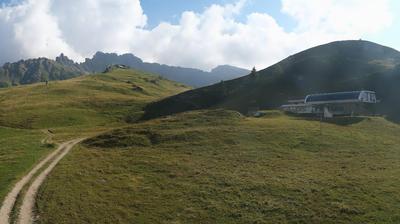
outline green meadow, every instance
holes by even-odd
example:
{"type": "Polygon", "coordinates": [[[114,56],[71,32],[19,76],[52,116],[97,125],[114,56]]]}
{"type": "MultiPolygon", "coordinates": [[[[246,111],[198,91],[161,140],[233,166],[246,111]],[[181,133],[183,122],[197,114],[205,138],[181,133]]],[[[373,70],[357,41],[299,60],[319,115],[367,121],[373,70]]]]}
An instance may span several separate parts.
{"type": "Polygon", "coordinates": [[[87,140],[74,150],[60,163],[40,190],[37,201],[38,223],[44,224],[51,223],[400,223],[400,178],[400,137],[400,126],[379,117],[343,118],[321,123],[317,120],[290,117],[275,111],[269,111],[263,118],[246,118],[236,112],[220,110],[211,110],[186,113],[159,119],[138,123],[103,133],[87,140]]]}
{"type": "Polygon", "coordinates": [[[10,183],[14,183],[21,178],[23,174],[27,172],[36,162],[42,158],[53,149],[52,145],[45,144],[41,143],[42,139],[46,138],[45,134],[39,131],[6,128],[0,127],[0,197],[2,200],[11,188],[10,183]]]}
{"type": "Polygon", "coordinates": [[[73,149],[59,164],[41,187],[36,201],[37,223],[45,224],[49,223],[400,223],[400,196],[400,151],[400,126],[381,117],[338,118],[323,122],[313,119],[288,116],[277,111],[267,111],[262,118],[250,118],[229,110],[206,110],[189,112],[146,121],[141,120],[143,109],[149,103],[188,90],[186,86],[150,74],[129,70],[115,70],[110,73],[85,76],[69,80],[0,89],[0,200],[4,197],[16,181],[25,174],[42,158],[55,149],[58,143],[81,137],[89,138],[73,149]]]}
{"type": "Polygon", "coordinates": [[[55,148],[57,143],[76,138],[91,136],[109,129],[123,126],[140,118],[142,114],[142,108],[148,103],[180,92],[188,89],[188,87],[169,81],[154,75],[130,70],[115,70],[110,73],[103,74],[89,75],[69,80],[52,82],[47,85],[43,83],[9,88],[0,89],[0,200],[3,198],[12,185],[32,168],[34,164],[55,148]]]}

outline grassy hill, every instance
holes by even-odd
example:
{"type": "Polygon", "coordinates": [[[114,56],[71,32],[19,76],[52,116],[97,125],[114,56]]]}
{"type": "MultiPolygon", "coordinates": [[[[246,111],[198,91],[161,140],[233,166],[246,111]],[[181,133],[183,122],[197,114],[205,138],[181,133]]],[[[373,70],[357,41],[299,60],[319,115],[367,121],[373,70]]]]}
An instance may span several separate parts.
{"type": "Polygon", "coordinates": [[[147,103],[188,89],[186,86],[166,80],[157,76],[137,72],[129,70],[115,70],[110,73],[86,76],[64,81],[54,82],[50,82],[48,86],[44,84],[37,84],[0,90],[0,126],[28,129],[61,129],[102,126],[108,126],[113,123],[119,123],[129,120],[133,120],[141,116],[142,109],[147,103]]]}
{"type": "Polygon", "coordinates": [[[227,108],[245,112],[250,107],[275,108],[289,98],[303,96],[309,93],[361,89],[374,89],[382,100],[380,111],[393,118],[399,115],[400,53],[392,49],[364,41],[346,41],[320,46],[295,55],[269,68],[249,76],[190,91],[188,87],[153,75],[125,69],[114,69],[110,73],[84,76],[69,80],[0,89],[0,200],[15,181],[55,147],[54,143],[84,136],[92,136],[68,154],[54,170],[41,188],[36,203],[39,223],[290,223],[400,223],[400,217],[400,179],[399,125],[380,117],[336,118],[322,123],[317,120],[291,117],[269,109],[262,118],[246,118],[236,111],[213,108],[227,108]],[[140,120],[170,114],[175,115],[147,121],[140,120]],[[178,112],[204,108],[210,109],[174,114],[178,112]],[[165,98],[157,103],[147,104],[165,98]]]}
{"type": "Polygon", "coordinates": [[[261,118],[245,118],[236,112],[220,110],[186,113],[137,124],[105,133],[90,139],[66,157],[55,170],[40,191],[38,198],[39,223],[250,223],[399,223],[400,195],[399,183],[400,163],[399,141],[400,126],[377,117],[355,118],[343,118],[324,123],[314,120],[304,120],[286,116],[278,112],[271,111],[261,118]]]}
{"type": "Polygon", "coordinates": [[[188,89],[186,86],[166,80],[154,75],[128,70],[115,70],[106,74],[90,75],[64,81],[50,82],[48,86],[42,83],[4,89],[0,89],[0,201],[4,196],[7,190],[21,175],[25,173],[43,156],[53,149],[54,145],[40,142],[46,138],[51,142],[59,142],[82,136],[89,136],[94,133],[114,127],[120,127],[139,118],[142,114],[142,108],[149,102],[175,94],[188,89]]]}
{"type": "Polygon", "coordinates": [[[314,93],[359,90],[365,89],[376,91],[382,102],[379,106],[379,111],[394,118],[400,118],[400,74],[400,52],[377,44],[365,41],[341,41],[319,46],[299,53],[255,74],[217,84],[211,86],[193,90],[180,94],[150,105],[146,109],[146,119],[195,109],[218,108],[226,108],[244,112],[251,108],[258,107],[262,109],[269,109],[276,108],[285,103],[292,98],[303,98],[308,94],[314,93]]]}

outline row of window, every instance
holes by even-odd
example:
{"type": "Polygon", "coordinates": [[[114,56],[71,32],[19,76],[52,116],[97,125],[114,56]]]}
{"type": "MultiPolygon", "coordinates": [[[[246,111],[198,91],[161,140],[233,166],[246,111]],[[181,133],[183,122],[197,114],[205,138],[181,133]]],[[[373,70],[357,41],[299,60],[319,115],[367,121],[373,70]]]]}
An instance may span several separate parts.
{"type": "Polygon", "coordinates": [[[376,96],[374,92],[366,91],[355,91],[353,92],[346,92],[334,93],[320,94],[310,95],[306,97],[305,101],[306,103],[317,102],[335,101],[348,100],[352,100],[356,101],[360,100],[364,102],[368,102],[375,103],[376,101],[376,96]]]}

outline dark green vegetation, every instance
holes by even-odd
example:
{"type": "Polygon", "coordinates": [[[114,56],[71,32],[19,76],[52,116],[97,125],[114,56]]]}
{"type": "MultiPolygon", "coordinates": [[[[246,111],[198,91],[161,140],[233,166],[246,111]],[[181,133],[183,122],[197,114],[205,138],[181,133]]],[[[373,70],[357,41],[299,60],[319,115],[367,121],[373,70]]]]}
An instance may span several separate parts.
{"type": "Polygon", "coordinates": [[[64,159],[52,174],[40,191],[38,198],[39,223],[233,223],[400,223],[400,195],[400,161],[399,140],[400,127],[381,118],[342,119],[320,124],[314,120],[304,120],[283,115],[278,112],[269,112],[262,118],[245,118],[236,112],[218,110],[186,113],[161,119],[149,121],[109,132],[88,140],[64,159]]]}
{"type": "Polygon", "coordinates": [[[132,68],[147,72],[158,74],[165,78],[192,86],[203,86],[212,84],[224,80],[228,80],[249,74],[248,70],[226,65],[217,67],[210,72],[207,72],[197,69],[170,66],[144,62],[139,58],[131,54],[119,55],[99,52],[94,55],[92,59],[86,59],[86,61],[78,64],[62,54],[54,60],[44,58],[24,60],[14,63],[6,63],[0,70],[0,88],[19,85],[56,80],[64,80],[90,73],[98,73],[102,72],[110,65],[120,64],[128,66],[132,68]]]}
{"type": "Polygon", "coordinates": [[[0,90],[0,201],[4,194],[15,181],[19,177],[25,173],[45,154],[54,147],[50,142],[61,142],[75,138],[86,136],[115,127],[120,127],[136,120],[142,116],[142,108],[149,102],[175,94],[188,89],[185,85],[169,81],[154,75],[128,70],[114,70],[110,73],[84,76],[73,79],[45,84],[38,84],[15,87],[0,90]],[[47,137],[49,141],[40,142],[47,137]]]}
{"type": "Polygon", "coordinates": [[[380,113],[387,115],[394,119],[400,119],[400,70],[400,52],[390,48],[364,41],[341,41],[319,46],[294,55],[266,69],[244,77],[202,88],[189,91],[152,104],[146,108],[146,118],[152,118],[189,110],[211,108],[227,108],[246,113],[249,108],[256,108],[267,109],[276,108],[285,103],[292,98],[304,98],[307,94],[342,91],[362,90],[364,89],[376,91],[378,96],[382,101],[378,108],[380,113]]]}

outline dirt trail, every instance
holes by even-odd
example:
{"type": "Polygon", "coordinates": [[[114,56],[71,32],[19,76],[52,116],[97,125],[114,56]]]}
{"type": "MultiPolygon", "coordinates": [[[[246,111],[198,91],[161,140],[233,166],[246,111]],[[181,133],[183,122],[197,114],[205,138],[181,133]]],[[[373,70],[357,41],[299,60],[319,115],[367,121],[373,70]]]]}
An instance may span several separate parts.
{"type": "Polygon", "coordinates": [[[29,188],[25,195],[23,199],[21,208],[19,214],[18,220],[17,224],[30,224],[34,222],[33,210],[37,193],[39,188],[44,181],[48,175],[63,157],[77,144],[83,140],[83,139],[76,140],[70,141],[64,144],[59,148],[62,152],[58,155],[55,158],[46,169],[39,174],[29,188]]]}
{"type": "Polygon", "coordinates": [[[47,168],[40,173],[33,182],[24,196],[20,213],[18,220],[18,223],[32,223],[33,219],[32,215],[32,211],[35,200],[35,197],[38,189],[47,176],[51,171],[57,164],[72,148],[72,147],[84,139],[78,139],[76,140],[70,141],[62,144],[54,151],[50,154],[38,164],[26,175],[19,181],[16,184],[8,194],[4,200],[0,209],[0,224],[8,224],[10,221],[10,215],[15,205],[17,197],[20,195],[21,191],[33,178],[38,171],[51,161],[47,168]]]}
{"type": "Polygon", "coordinates": [[[30,181],[35,174],[47,163],[51,160],[59,153],[60,153],[67,143],[66,143],[59,145],[59,148],[50,154],[38,164],[26,175],[18,182],[16,184],[4,200],[1,208],[0,209],[0,222],[1,224],[5,224],[9,223],[9,217],[12,210],[15,204],[16,200],[16,199],[25,185],[30,182],[30,181]]]}

